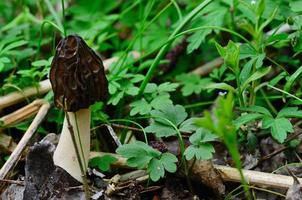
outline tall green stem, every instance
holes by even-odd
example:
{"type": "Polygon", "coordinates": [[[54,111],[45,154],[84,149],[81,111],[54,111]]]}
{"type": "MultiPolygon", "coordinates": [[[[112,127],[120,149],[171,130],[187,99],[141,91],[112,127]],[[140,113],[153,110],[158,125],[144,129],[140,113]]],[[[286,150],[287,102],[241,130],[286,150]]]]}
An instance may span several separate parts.
{"type": "MultiPolygon", "coordinates": [[[[147,85],[151,79],[154,73],[154,72],[158,65],[160,60],[169,47],[171,43],[164,45],[160,50],[157,55],[149,69],[146,75],[146,77],[142,83],[139,90],[139,95],[137,96],[141,96],[147,85]]],[[[186,26],[197,14],[211,2],[213,1],[211,0],[206,0],[198,6],[192,11],[188,14],[188,15],[174,31],[171,35],[170,34],[169,40],[173,38],[186,26]]]]}

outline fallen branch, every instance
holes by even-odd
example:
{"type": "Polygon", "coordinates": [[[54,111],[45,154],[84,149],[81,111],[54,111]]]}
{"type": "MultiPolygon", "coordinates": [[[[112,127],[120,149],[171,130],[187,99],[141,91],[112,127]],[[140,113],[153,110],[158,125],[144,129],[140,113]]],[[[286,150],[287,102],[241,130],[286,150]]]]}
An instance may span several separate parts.
{"type": "Polygon", "coordinates": [[[29,127],[25,133],[15,149],[12,153],[9,158],[0,170],[0,179],[5,179],[8,175],[9,172],[13,169],[17,162],[20,158],[22,153],[30,140],[34,134],[45,117],[50,107],[49,103],[47,102],[45,102],[40,108],[37,114],[29,127]]]}
{"type": "Polygon", "coordinates": [[[37,94],[43,94],[49,91],[50,91],[51,87],[50,82],[48,79],[46,80],[41,81],[37,87],[29,87],[22,90],[22,92],[13,92],[5,96],[0,97],[0,110],[9,106],[13,105],[22,101],[27,98],[37,94]]]}
{"type": "Polygon", "coordinates": [[[24,184],[25,186],[24,181],[13,180],[5,179],[0,179],[0,182],[7,184],[14,184],[24,186],[24,184]]]}
{"type": "MultiPolygon", "coordinates": [[[[292,177],[290,176],[274,174],[269,173],[250,170],[242,170],[245,178],[248,183],[252,185],[256,185],[264,187],[279,189],[287,189],[292,186],[294,181],[292,177]]],[[[225,181],[236,182],[240,182],[240,175],[237,169],[232,167],[218,165],[214,165],[214,167],[221,176],[224,182],[225,181]]],[[[90,154],[90,158],[96,157],[99,156],[110,155],[118,159],[113,165],[113,166],[122,167],[126,167],[126,159],[117,154],[100,152],[91,152],[90,154]]],[[[302,182],[302,178],[299,179],[299,181],[302,182]]]]}
{"type": "MultiPolygon", "coordinates": [[[[242,170],[245,178],[248,183],[254,185],[265,187],[280,189],[287,189],[293,185],[294,181],[292,177],[290,176],[274,174],[256,171],[250,170],[242,170]]],[[[218,165],[214,165],[215,169],[219,172],[221,176],[224,181],[239,182],[240,182],[240,175],[237,169],[235,168],[224,166],[218,165]]],[[[298,181],[302,181],[301,177],[298,181]]]]}
{"type": "MultiPolygon", "coordinates": [[[[14,112],[0,118],[1,127],[7,127],[22,121],[32,116],[37,113],[43,103],[45,103],[45,101],[40,99],[37,99],[31,103],[15,111],[14,112]]],[[[1,131],[1,128],[0,129],[1,131]]]]}
{"type": "Polygon", "coordinates": [[[223,63],[224,62],[222,58],[220,57],[219,57],[215,59],[199,67],[198,67],[194,70],[190,72],[190,73],[198,75],[203,76],[210,74],[213,70],[214,69],[220,67],[223,63]]]}

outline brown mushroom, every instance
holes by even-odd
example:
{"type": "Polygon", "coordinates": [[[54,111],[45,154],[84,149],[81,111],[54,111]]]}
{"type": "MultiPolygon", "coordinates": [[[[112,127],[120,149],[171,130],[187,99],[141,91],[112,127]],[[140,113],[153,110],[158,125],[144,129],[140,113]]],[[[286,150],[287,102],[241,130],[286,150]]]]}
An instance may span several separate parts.
{"type": "Polygon", "coordinates": [[[61,40],[57,46],[55,55],[51,64],[50,79],[54,95],[54,102],[57,107],[67,111],[68,119],[65,117],[63,127],[58,145],[53,157],[54,163],[68,172],[72,176],[79,181],[82,182],[81,170],[79,164],[80,162],[87,170],[90,147],[90,105],[98,101],[105,101],[108,94],[108,82],[106,78],[102,61],[91,48],[89,48],[83,39],[76,35],[70,35],[61,40]],[[71,133],[68,127],[68,121],[69,120],[70,124],[73,128],[75,139],[76,147],[74,146],[71,133]],[[80,161],[77,158],[77,148],[79,149],[80,161]]]}

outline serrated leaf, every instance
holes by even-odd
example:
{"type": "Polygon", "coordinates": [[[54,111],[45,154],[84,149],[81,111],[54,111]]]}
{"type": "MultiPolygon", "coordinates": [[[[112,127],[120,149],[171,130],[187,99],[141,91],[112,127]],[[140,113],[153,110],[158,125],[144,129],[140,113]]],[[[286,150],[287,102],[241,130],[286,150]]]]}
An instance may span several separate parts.
{"type": "Polygon", "coordinates": [[[210,142],[215,140],[218,137],[210,132],[210,131],[203,128],[199,128],[196,132],[189,137],[189,141],[194,145],[198,145],[204,143],[210,142]]]}
{"type": "Polygon", "coordinates": [[[108,102],[108,104],[117,105],[121,99],[124,95],[124,92],[122,91],[117,93],[116,93],[112,96],[111,97],[108,102]]]}
{"type": "Polygon", "coordinates": [[[166,119],[173,123],[176,126],[183,122],[187,117],[188,115],[186,112],[184,107],[180,105],[176,105],[168,104],[166,105],[161,107],[160,110],[155,110],[151,111],[151,116],[156,120],[154,121],[159,121],[165,123],[166,125],[166,122],[160,119],[166,119]]]}
{"type": "Polygon", "coordinates": [[[121,155],[125,158],[127,158],[127,165],[131,167],[135,167],[142,168],[146,167],[152,158],[155,158],[160,157],[161,153],[157,150],[156,150],[144,143],[140,141],[136,141],[136,142],[128,144],[125,144],[119,147],[116,151],[117,153],[121,155]]]}
{"type": "Polygon", "coordinates": [[[264,116],[262,120],[262,127],[263,129],[267,129],[267,128],[271,127],[274,122],[274,118],[268,116],[264,116]]]}
{"type": "Polygon", "coordinates": [[[206,143],[198,146],[192,145],[187,148],[184,153],[187,160],[191,160],[194,157],[199,160],[204,160],[211,159],[213,155],[212,155],[215,151],[212,145],[206,143]]]}
{"type": "Polygon", "coordinates": [[[156,137],[167,137],[171,136],[176,135],[177,132],[176,131],[174,128],[166,124],[163,124],[159,122],[154,121],[156,122],[154,122],[150,125],[145,128],[145,131],[149,133],[155,133],[156,137]]]}
{"type": "Polygon", "coordinates": [[[260,113],[268,116],[272,116],[269,110],[261,106],[257,106],[256,105],[252,106],[243,108],[240,108],[240,110],[245,111],[260,113]]]}
{"type": "Polygon", "coordinates": [[[111,94],[115,94],[118,88],[122,87],[121,86],[118,82],[114,81],[110,81],[109,84],[109,93],[111,94]]]}
{"type": "Polygon", "coordinates": [[[189,132],[196,131],[198,128],[195,123],[195,121],[199,118],[190,118],[186,120],[182,123],[181,124],[179,128],[179,130],[185,132],[189,132]]]}
{"type": "Polygon", "coordinates": [[[133,78],[130,80],[132,83],[136,83],[140,82],[145,79],[145,76],[140,74],[135,74],[133,78]]]}
{"type": "Polygon", "coordinates": [[[136,96],[138,94],[139,90],[139,88],[134,86],[135,85],[128,85],[130,86],[125,89],[125,93],[132,96],[136,96]]]}
{"type": "Polygon", "coordinates": [[[170,100],[170,95],[168,94],[162,94],[157,96],[150,102],[150,104],[153,108],[157,110],[160,109],[161,109],[162,106],[165,105],[174,103],[170,100]]]}
{"type": "Polygon", "coordinates": [[[212,30],[210,29],[206,29],[208,30],[203,30],[195,32],[195,33],[188,38],[189,46],[188,44],[187,50],[187,54],[193,53],[192,52],[200,47],[201,43],[205,40],[206,36],[212,32],[212,30]]]}
{"type": "Polygon", "coordinates": [[[130,167],[137,167],[138,169],[142,169],[146,167],[152,158],[153,157],[146,155],[148,154],[141,154],[141,155],[134,157],[128,158],[127,161],[127,165],[130,167]]]}
{"type": "Polygon", "coordinates": [[[144,91],[144,93],[152,93],[156,92],[157,88],[157,85],[154,83],[148,83],[144,91]]]}
{"type": "Polygon", "coordinates": [[[286,118],[293,117],[298,118],[302,118],[302,110],[298,110],[298,107],[288,107],[286,108],[282,108],[284,109],[280,110],[277,116],[277,118],[286,117],[286,118]]]}
{"type": "Polygon", "coordinates": [[[272,124],[271,126],[271,130],[273,138],[275,138],[279,143],[283,143],[287,137],[287,132],[293,133],[292,132],[294,131],[292,125],[289,121],[288,119],[284,118],[276,118],[272,124]]]}
{"type": "Polygon", "coordinates": [[[178,83],[174,83],[167,82],[160,84],[157,89],[158,91],[158,93],[167,92],[172,92],[176,90],[176,89],[179,85],[178,83]]]}
{"type": "Polygon", "coordinates": [[[138,145],[136,143],[133,143],[129,144],[125,144],[117,148],[116,152],[126,158],[137,157],[141,155],[145,155],[147,154],[146,150],[142,148],[138,145]]]}
{"type": "Polygon", "coordinates": [[[140,100],[138,100],[130,104],[131,109],[130,114],[130,116],[133,116],[137,114],[144,115],[150,113],[150,112],[152,108],[152,107],[144,98],[140,100]]]}
{"type": "Polygon", "coordinates": [[[246,114],[242,115],[235,120],[234,119],[234,123],[236,127],[236,129],[240,128],[240,126],[248,123],[249,122],[259,119],[263,117],[263,115],[259,113],[248,113],[250,114],[246,114]]]}

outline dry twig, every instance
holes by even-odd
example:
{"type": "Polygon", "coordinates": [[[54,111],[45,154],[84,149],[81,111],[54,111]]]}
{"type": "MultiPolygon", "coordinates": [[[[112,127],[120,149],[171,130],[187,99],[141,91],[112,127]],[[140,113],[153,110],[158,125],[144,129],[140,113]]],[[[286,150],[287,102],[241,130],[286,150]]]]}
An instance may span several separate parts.
{"type": "Polygon", "coordinates": [[[50,107],[49,103],[47,102],[45,102],[40,108],[37,114],[27,130],[20,141],[15,149],[12,153],[9,158],[3,166],[0,171],[0,179],[5,179],[8,175],[8,174],[14,167],[21,156],[22,153],[30,140],[34,134],[45,117],[50,107]]]}

